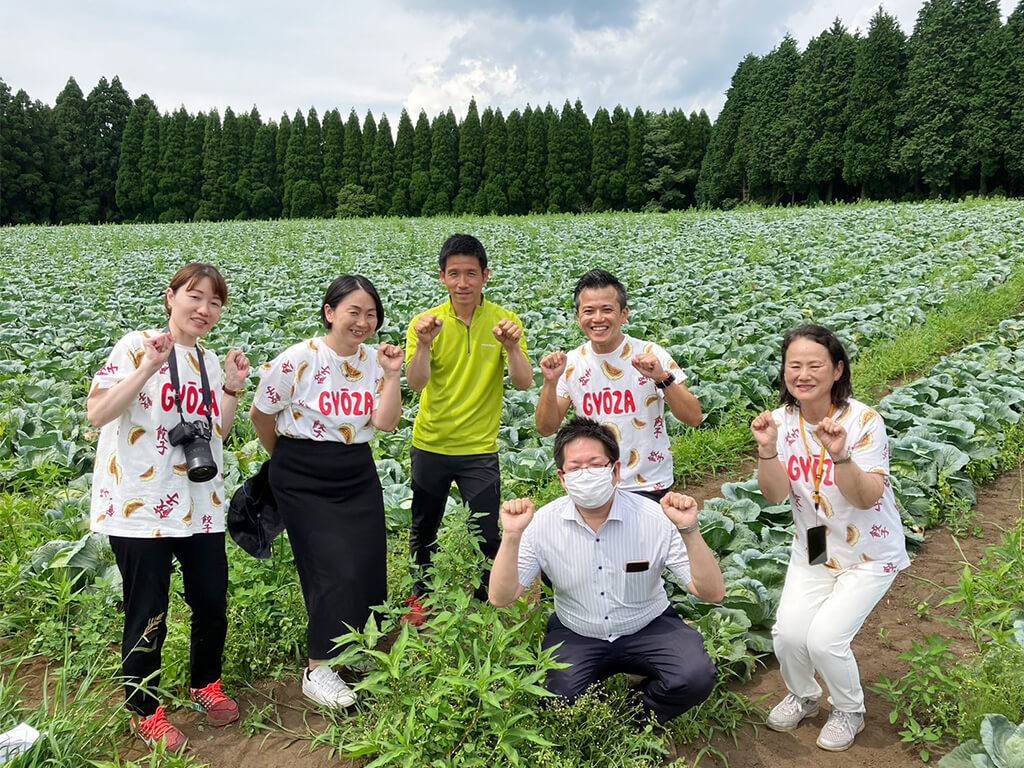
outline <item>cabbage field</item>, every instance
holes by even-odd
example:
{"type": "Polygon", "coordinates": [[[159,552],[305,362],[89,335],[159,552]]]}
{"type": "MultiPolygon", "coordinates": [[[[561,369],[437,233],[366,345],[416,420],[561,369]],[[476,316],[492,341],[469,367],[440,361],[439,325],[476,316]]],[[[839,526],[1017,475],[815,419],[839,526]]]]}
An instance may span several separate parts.
{"type": "MultiPolygon", "coordinates": [[[[581,343],[572,310],[572,284],[586,270],[599,266],[618,275],[630,292],[629,334],[662,343],[685,370],[707,416],[700,430],[671,425],[676,455],[706,444],[710,455],[688,460],[679,484],[698,483],[718,469],[737,466],[747,450],[742,438],[751,413],[775,402],[781,334],[808,320],[830,326],[844,339],[857,367],[883,370],[884,399],[875,401],[891,432],[894,482],[909,538],[919,543],[940,502],[971,506],[979,484],[1005,465],[1006,442],[1024,411],[1024,202],[999,201],[700,212],[466,219],[300,221],[1,229],[0,234],[0,553],[0,674],[9,674],[19,660],[42,653],[100,686],[116,665],[118,578],[106,543],[87,533],[88,488],[96,436],[83,415],[89,379],[125,331],[163,325],[162,292],[174,271],[187,261],[211,261],[223,271],[231,291],[229,306],[207,343],[220,354],[240,346],[257,367],[297,340],[318,333],[319,306],[327,284],[346,271],[367,275],[381,292],[386,314],[378,339],[402,345],[410,318],[444,298],[435,260],[442,241],[456,230],[476,234],[488,249],[492,276],[485,295],[522,318],[531,360],[581,343]],[[922,370],[912,360],[900,369],[901,340],[942,316],[957,326],[956,311],[976,305],[989,313],[963,349],[942,342],[922,370]],[[739,436],[728,450],[710,438],[726,434],[739,436]]],[[[540,695],[495,670],[544,669],[544,655],[494,643],[494,636],[518,621],[537,638],[542,626],[525,605],[504,613],[470,603],[458,579],[479,578],[472,547],[447,528],[456,558],[439,560],[435,587],[446,577],[432,651],[415,630],[401,629],[391,655],[372,650],[375,628],[350,651],[384,672],[366,678],[366,709],[349,721],[333,721],[324,738],[342,754],[397,764],[469,765],[488,749],[511,765],[572,765],[586,759],[558,741],[572,713],[537,709],[535,729],[521,727],[515,711],[534,712],[540,695]],[[451,701],[431,682],[446,676],[477,680],[451,701]],[[486,643],[489,682],[475,676],[486,643]]],[[[765,503],[752,479],[728,484],[701,512],[705,536],[722,561],[729,594],[723,606],[709,607],[673,588],[673,605],[702,628],[727,679],[745,680],[759,655],[771,652],[769,634],[789,554],[789,506],[765,503]]],[[[224,677],[234,685],[291,673],[303,651],[304,614],[286,545],[265,568],[232,549],[232,629],[224,677]]],[[[532,422],[542,376],[528,392],[507,388],[499,443],[505,495],[527,493],[542,501],[553,495],[550,441],[539,438],[532,422]]],[[[392,541],[390,629],[408,585],[403,548],[409,513],[408,455],[417,398],[404,387],[405,415],[396,433],[379,437],[376,444],[392,541]]],[[[243,414],[224,450],[229,492],[263,460],[254,432],[243,414]]],[[[576,727],[625,741],[631,765],[656,765],[664,757],[655,734],[625,737],[601,723],[600,712],[576,727]]],[[[187,665],[187,634],[179,614],[168,639],[165,686],[179,696],[187,665]]],[[[691,715],[672,735],[680,741],[729,727],[720,712],[738,704],[722,689],[718,716],[691,715]]],[[[0,732],[26,716],[23,706],[0,685],[0,732]]],[[[98,746],[118,742],[124,721],[109,715],[93,734],[98,746]]],[[[619,691],[602,703],[614,720],[619,691]]],[[[246,413],[254,383],[239,412],[246,413]]]]}

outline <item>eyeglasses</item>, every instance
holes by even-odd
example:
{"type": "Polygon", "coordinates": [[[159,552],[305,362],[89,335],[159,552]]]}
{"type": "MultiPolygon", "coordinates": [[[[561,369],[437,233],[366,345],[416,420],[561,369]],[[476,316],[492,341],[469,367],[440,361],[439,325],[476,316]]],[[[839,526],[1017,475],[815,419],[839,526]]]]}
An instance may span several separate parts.
{"type": "Polygon", "coordinates": [[[584,464],[566,464],[561,471],[564,474],[569,474],[584,469],[598,469],[612,466],[612,463],[609,459],[599,464],[595,459],[595,462],[584,464]]]}

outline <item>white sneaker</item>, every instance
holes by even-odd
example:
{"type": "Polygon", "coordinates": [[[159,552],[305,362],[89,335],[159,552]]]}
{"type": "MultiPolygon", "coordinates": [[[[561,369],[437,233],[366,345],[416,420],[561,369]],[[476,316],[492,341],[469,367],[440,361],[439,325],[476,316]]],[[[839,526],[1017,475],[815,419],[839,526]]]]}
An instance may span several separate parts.
{"type": "Polygon", "coordinates": [[[864,713],[846,712],[833,709],[828,720],[822,729],[817,740],[817,745],[824,750],[833,751],[844,751],[852,746],[856,735],[864,730],[864,713]]]}
{"type": "Polygon", "coordinates": [[[345,708],[355,703],[356,695],[334,670],[327,666],[321,665],[313,670],[305,669],[302,680],[302,689],[305,696],[318,704],[331,708],[345,708]]]}
{"type": "Polygon", "coordinates": [[[803,719],[817,715],[819,708],[818,699],[802,698],[790,693],[772,709],[766,720],[766,725],[773,730],[786,732],[794,730],[803,719]]]}

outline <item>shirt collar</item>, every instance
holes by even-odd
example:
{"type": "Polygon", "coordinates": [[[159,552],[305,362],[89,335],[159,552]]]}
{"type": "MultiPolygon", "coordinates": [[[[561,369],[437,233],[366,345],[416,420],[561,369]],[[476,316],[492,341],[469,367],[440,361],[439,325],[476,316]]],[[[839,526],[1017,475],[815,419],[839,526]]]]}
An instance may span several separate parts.
{"type": "MultiPolygon", "coordinates": [[[[565,520],[574,521],[586,527],[591,530],[580,514],[576,506],[568,496],[565,496],[566,503],[561,511],[560,516],[565,520]]],[[[623,521],[621,497],[622,490],[616,489],[611,508],[605,522],[610,520],[623,521]]]]}

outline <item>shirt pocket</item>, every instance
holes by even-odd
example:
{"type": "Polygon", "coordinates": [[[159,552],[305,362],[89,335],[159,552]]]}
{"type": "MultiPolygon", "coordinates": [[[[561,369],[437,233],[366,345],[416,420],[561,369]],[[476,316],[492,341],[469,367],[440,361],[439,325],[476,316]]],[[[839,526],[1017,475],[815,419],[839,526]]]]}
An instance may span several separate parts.
{"type": "Polygon", "coordinates": [[[649,564],[647,568],[641,571],[627,571],[624,564],[622,574],[623,578],[622,599],[625,605],[637,605],[645,603],[649,600],[653,588],[652,581],[652,571],[649,564]]]}

